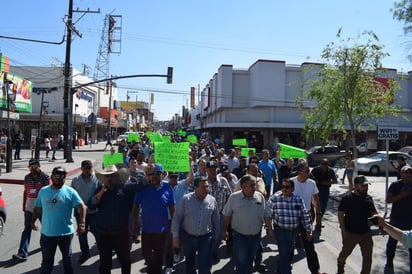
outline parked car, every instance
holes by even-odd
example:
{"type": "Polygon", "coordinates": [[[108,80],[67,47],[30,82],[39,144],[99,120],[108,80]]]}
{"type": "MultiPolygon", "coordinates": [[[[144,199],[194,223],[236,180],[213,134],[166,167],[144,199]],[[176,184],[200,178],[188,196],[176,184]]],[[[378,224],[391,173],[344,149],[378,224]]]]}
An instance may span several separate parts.
{"type": "MultiPolygon", "coordinates": [[[[358,158],[356,162],[356,167],[359,172],[368,173],[375,176],[386,172],[386,166],[387,156],[386,151],[378,151],[374,153],[362,158],[358,158]]],[[[389,151],[388,153],[389,161],[393,161],[395,166],[397,165],[396,159],[401,155],[405,157],[407,164],[412,165],[412,156],[405,153],[400,152],[396,151],[389,151]]],[[[393,173],[398,171],[388,162],[389,169],[389,173],[393,173]]]]}
{"type": "Polygon", "coordinates": [[[346,156],[346,152],[344,150],[340,150],[338,146],[334,145],[328,145],[324,146],[315,146],[307,150],[307,156],[308,164],[311,166],[319,165],[323,158],[324,159],[328,159],[331,166],[335,166],[340,161],[344,162],[345,156],[346,156]]]}
{"type": "Polygon", "coordinates": [[[6,204],[2,196],[2,190],[0,186],[0,238],[3,233],[4,225],[5,224],[7,215],[6,210],[6,204]]]}
{"type": "Polygon", "coordinates": [[[412,156],[412,146],[407,146],[403,147],[397,151],[400,152],[405,153],[411,156],[412,156]]]}
{"type": "Polygon", "coordinates": [[[119,145],[120,143],[123,139],[126,140],[127,143],[127,136],[128,138],[127,134],[122,134],[121,136],[120,134],[116,140],[116,145],[119,145]]]}

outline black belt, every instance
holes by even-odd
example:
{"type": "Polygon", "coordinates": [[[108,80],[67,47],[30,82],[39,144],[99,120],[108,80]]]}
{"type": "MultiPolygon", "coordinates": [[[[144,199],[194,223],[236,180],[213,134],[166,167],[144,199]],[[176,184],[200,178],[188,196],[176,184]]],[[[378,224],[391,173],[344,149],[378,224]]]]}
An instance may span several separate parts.
{"type": "Polygon", "coordinates": [[[205,234],[199,235],[193,235],[188,233],[184,230],[182,230],[183,232],[184,233],[189,236],[192,237],[198,238],[203,237],[207,235],[211,234],[211,232],[205,234]]]}

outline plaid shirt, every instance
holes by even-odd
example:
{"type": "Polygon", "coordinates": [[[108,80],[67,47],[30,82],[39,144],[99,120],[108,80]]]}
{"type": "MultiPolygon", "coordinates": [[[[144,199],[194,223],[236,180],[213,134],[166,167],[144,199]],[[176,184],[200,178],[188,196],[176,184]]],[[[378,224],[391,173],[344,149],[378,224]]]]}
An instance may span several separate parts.
{"type": "Polygon", "coordinates": [[[303,201],[301,197],[297,195],[293,194],[289,197],[285,197],[280,191],[271,196],[268,203],[273,213],[272,217],[273,219],[274,225],[289,230],[293,230],[297,228],[301,223],[306,230],[309,234],[311,231],[311,224],[309,214],[308,214],[303,201]]]}
{"type": "Polygon", "coordinates": [[[217,177],[215,182],[210,182],[209,180],[209,194],[213,196],[216,200],[218,205],[219,212],[221,213],[231,193],[231,190],[228,183],[226,179],[222,177],[218,178],[217,177]]]}

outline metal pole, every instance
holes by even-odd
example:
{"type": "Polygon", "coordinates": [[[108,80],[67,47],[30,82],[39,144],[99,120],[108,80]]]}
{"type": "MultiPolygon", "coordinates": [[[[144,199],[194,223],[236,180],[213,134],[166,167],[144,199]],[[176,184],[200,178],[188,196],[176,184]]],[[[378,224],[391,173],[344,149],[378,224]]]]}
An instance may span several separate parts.
{"type": "Polygon", "coordinates": [[[389,182],[388,183],[389,177],[389,139],[386,139],[386,160],[385,167],[386,165],[385,180],[385,206],[384,217],[388,216],[387,215],[388,207],[388,203],[386,202],[386,198],[389,182]]]}
{"type": "Polygon", "coordinates": [[[66,45],[66,52],[64,72],[64,98],[63,96],[64,104],[64,151],[66,162],[74,162],[72,155],[72,134],[73,128],[72,119],[73,97],[71,90],[71,66],[70,61],[72,34],[72,24],[73,4],[73,0],[69,0],[69,7],[67,24],[66,45]]]}
{"type": "Polygon", "coordinates": [[[10,116],[10,108],[9,87],[9,82],[7,78],[7,74],[5,71],[3,81],[3,86],[6,94],[7,110],[7,131],[6,152],[6,173],[12,172],[12,146],[11,137],[10,116]]]}
{"type": "Polygon", "coordinates": [[[39,120],[38,124],[36,140],[35,149],[35,156],[34,158],[39,160],[40,158],[40,134],[41,128],[42,112],[44,96],[44,90],[41,90],[42,95],[41,98],[39,116],[39,120]]]}

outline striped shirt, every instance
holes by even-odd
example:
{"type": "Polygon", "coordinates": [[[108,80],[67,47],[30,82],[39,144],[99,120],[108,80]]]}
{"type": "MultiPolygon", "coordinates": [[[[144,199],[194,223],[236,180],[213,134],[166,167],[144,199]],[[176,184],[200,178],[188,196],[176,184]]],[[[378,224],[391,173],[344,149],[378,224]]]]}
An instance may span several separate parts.
{"type": "Polygon", "coordinates": [[[203,200],[199,200],[194,192],[182,196],[184,197],[178,202],[175,212],[173,216],[171,230],[173,237],[178,238],[179,236],[179,229],[182,228],[187,233],[194,236],[199,236],[207,234],[214,231],[214,237],[217,238],[220,234],[220,216],[215,198],[208,194],[203,200]]]}
{"type": "Polygon", "coordinates": [[[217,177],[215,182],[211,182],[209,179],[209,194],[213,196],[216,200],[218,205],[219,212],[222,212],[225,205],[228,199],[228,198],[232,192],[230,187],[229,184],[225,178],[221,177],[217,177]]]}
{"type": "Polygon", "coordinates": [[[309,214],[308,214],[304,203],[301,197],[297,195],[293,194],[288,197],[284,196],[280,191],[271,196],[268,202],[271,209],[273,213],[272,217],[274,225],[284,229],[291,230],[296,229],[301,223],[306,230],[309,234],[311,231],[311,224],[309,214]]]}
{"type": "Polygon", "coordinates": [[[37,177],[34,177],[31,172],[25,176],[24,181],[24,185],[26,198],[25,207],[25,211],[33,212],[34,207],[34,203],[36,199],[41,188],[45,186],[50,184],[51,182],[49,175],[41,171],[40,172],[37,177]]]}

